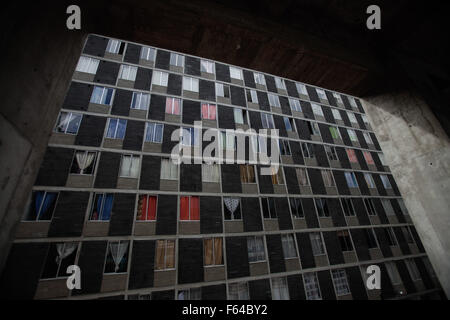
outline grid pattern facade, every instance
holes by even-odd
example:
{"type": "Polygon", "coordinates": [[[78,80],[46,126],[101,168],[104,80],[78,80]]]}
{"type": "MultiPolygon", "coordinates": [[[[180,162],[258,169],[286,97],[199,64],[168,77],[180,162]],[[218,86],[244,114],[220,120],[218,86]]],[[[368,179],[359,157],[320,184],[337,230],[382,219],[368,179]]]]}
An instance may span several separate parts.
{"type": "MultiPolygon", "coordinates": [[[[371,127],[359,99],[274,76],[209,60],[95,35],[89,35],[55,126],[23,219],[20,223],[2,280],[4,291],[25,272],[28,279],[20,281],[20,296],[25,298],[212,299],[386,299],[406,296],[431,297],[440,287],[371,127]],[[182,164],[176,167],[167,160],[176,142],[170,140],[173,130],[193,128],[194,121],[202,121],[203,128],[234,129],[279,129],[281,162],[279,174],[266,176],[260,174],[261,165],[245,164],[182,164]],[[366,290],[366,267],[374,264],[381,268],[382,290],[366,290]],[[68,290],[66,268],[74,263],[82,270],[81,289],[68,290]]],[[[182,143],[193,146],[197,138],[189,134],[182,143]]],[[[234,142],[224,139],[226,148],[234,149],[234,142]]]]}

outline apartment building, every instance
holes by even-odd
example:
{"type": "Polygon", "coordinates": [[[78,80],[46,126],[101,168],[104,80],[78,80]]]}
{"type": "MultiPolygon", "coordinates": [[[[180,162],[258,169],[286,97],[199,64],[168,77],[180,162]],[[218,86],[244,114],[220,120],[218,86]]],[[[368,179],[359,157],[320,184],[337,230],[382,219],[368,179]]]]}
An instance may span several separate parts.
{"type": "MultiPolygon", "coordinates": [[[[377,140],[358,98],[252,70],[166,50],[91,34],[87,40],[48,144],[47,150],[21,222],[0,283],[2,296],[35,299],[296,299],[302,300],[355,299],[440,299],[442,291],[377,140]],[[180,139],[182,147],[205,149],[208,143],[201,140],[194,127],[198,120],[204,131],[210,128],[218,130],[222,149],[235,152],[237,145],[233,129],[279,129],[280,169],[272,175],[261,175],[262,164],[249,162],[248,154],[243,163],[173,163],[169,156],[178,142],[171,139],[174,130],[184,129],[180,139]],[[81,289],[69,290],[66,285],[68,265],[79,265],[81,272],[81,289]],[[366,268],[375,264],[381,269],[381,289],[368,290],[366,268]]],[[[262,143],[258,139],[255,149],[259,153],[262,143]]]]}

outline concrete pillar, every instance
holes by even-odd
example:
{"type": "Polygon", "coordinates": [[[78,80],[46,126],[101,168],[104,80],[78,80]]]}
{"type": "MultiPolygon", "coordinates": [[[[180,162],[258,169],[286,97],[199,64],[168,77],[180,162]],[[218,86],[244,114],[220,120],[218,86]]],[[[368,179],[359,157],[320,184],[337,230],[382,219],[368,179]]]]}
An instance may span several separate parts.
{"type": "Polygon", "coordinates": [[[85,33],[81,31],[71,31],[66,28],[65,20],[67,16],[64,7],[53,8],[53,3],[38,2],[20,10],[21,3],[14,4],[9,15],[5,15],[3,34],[3,55],[1,60],[0,93],[2,100],[0,112],[0,273],[7,257],[14,235],[15,228],[22,216],[48,142],[49,137],[70,82],[71,77],[81,52],[85,33]],[[22,17],[13,15],[20,12],[22,17]]]}
{"type": "Polygon", "coordinates": [[[418,96],[410,92],[398,92],[366,98],[362,102],[385,155],[387,161],[395,178],[411,217],[422,240],[427,253],[447,296],[450,297],[450,165],[450,140],[438,121],[426,103],[418,96]]]}

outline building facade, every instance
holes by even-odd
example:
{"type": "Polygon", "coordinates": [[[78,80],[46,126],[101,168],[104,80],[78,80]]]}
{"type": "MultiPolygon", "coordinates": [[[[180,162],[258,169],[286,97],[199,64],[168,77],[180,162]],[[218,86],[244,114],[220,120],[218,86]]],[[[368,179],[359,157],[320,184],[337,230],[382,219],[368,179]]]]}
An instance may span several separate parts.
{"type": "MultiPolygon", "coordinates": [[[[16,237],[0,282],[1,297],[47,299],[284,299],[354,299],[441,298],[442,291],[360,102],[357,98],[274,76],[201,58],[91,34],[87,40],[50,140],[23,219],[18,226],[16,237]],[[247,154],[244,163],[200,163],[175,165],[169,158],[178,141],[171,139],[173,131],[183,128],[182,148],[203,151],[209,145],[198,136],[208,128],[217,128],[222,149],[234,154],[237,145],[231,129],[279,129],[280,169],[272,175],[261,175],[262,164],[250,162],[247,154]],[[366,268],[376,264],[381,270],[381,289],[369,290],[366,286],[366,268]],[[68,290],[66,283],[68,265],[78,265],[81,271],[81,289],[68,290]],[[203,131],[198,132],[193,128],[196,121],[201,122],[203,131]]],[[[258,153],[263,148],[259,140],[253,146],[258,153]]]]}

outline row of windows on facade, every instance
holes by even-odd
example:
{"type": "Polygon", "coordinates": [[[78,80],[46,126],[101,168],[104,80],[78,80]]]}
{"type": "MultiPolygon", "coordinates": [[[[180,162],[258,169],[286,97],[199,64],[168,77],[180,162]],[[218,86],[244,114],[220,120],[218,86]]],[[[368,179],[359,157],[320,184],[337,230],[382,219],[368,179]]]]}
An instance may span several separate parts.
{"type": "MultiPolygon", "coordinates": [[[[99,63],[99,59],[81,56],[75,71],[96,74],[99,63]]],[[[126,80],[135,81],[137,70],[137,66],[127,65],[121,65],[120,78],[126,80]]],[[[149,47],[142,47],[141,52],[140,59],[154,62],[156,57],[156,50],[149,47]]],[[[204,73],[215,74],[215,63],[201,58],[200,65],[200,70],[204,73]]],[[[174,53],[170,53],[170,65],[176,67],[184,67],[184,56],[174,53]]],[[[243,73],[242,69],[229,66],[230,78],[243,81],[243,73]]],[[[266,86],[265,75],[254,71],[253,75],[255,83],[262,86],[266,86]]],[[[305,85],[301,83],[295,82],[295,84],[298,94],[308,97],[309,95],[305,85]]],[[[275,76],[275,82],[277,89],[287,92],[286,85],[284,79],[275,76]]],[[[110,44],[112,41],[115,45],[108,45],[107,52],[113,53],[117,54],[120,49],[120,45],[116,45],[118,40],[109,40],[110,44]]],[[[324,90],[319,88],[315,88],[317,94],[320,100],[328,103],[329,100],[324,90]]],[[[331,92],[338,105],[344,106],[342,98],[337,92],[331,92]]],[[[167,86],[167,80],[168,76],[162,76],[158,75],[159,79],[156,84],[167,86]]],[[[349,102],[354,109],[358,109],[356,101],[354,97],[348,97],[349,102]]],[[[195,84],[189,83],[185,90],[187,90],[195,88],[195,84]]],[[[196,86],[198,92],[198,79],[196,86]]],[[[157,71],[163,74],[164,72],[157,71]]],[[[192,80],[187,81],[192,83],[192,80]]]]}
{"type": "MultiPolygon", "coordinates": [[[[66,271],[67,266],[75,264],[79,243],[75,242],[51,243],[40,279],[62,278],[67,276],[66,271]]],[[[103,274],[126,273],[128,269],[130,240],[119,240],[117,241],[108,241],[103,270],[103,274]]],[[[154,260],[154,272],[171,270],[175,270],[175,249],[176,241],[171,239],[157,240],[154,260]]],[[[203,238],[203,267],[223,266],[224,262],[223,238],[203,238]]],[[[249,263],[267,262],[264,236],[247,236],[247,245],[248,259],[249,263]]],[[[320,289],[315,272],[308,272],[303,274],[304,284],[307,300],[321,299],[320,289]]],[[[337,296],[351,294],[348,283],[345,269],[332,269],[331,273],[337,296]]],[[[284,259],[298,259],[295,237],[291,234],[281,235],[284,259]]],[[[273,299],[289,299],[289,294],[285,277],[272,278],[273,299]]],[[[246,282],[230,284],[229,293],[231,299],[249,299],[247,286],[246,282]]],[[[312,233],[309,235],[314,256],[326,255],[321,233],[312,233]]],[[[403,283],[394,261],[386,261],[385,266],[392,284],[397,285],[403,283]]],[[[416,281],[422,279],[414,259],[410,258],[404,260],[412,280],[416,281]]],[[[190,291],[199,289],[184,290],[178,295],[178,299],[195,299],[200,297],[190,291]]],[[[422,258],[429,275],[435,276],[433,269],[427,257],[422,258]]],[[[349,236],[348,231],[340,231],[340,233],[347,233],[344,238],[349,236]]],[[[362,269],[363,275],[366,281],[368,276],[362,269]]]]}
{"type": "MultiPolygon", "coordinates": [[[[48,191],[36,191],[32,193],[29,208],[23,219],[26,221],[48,221],[52,220],[59,193],[48,191]]],[[[346,217],[353,217],[357,216],[357,211],[352,198],[339,198],[340,202],[340,209],[330,205],[330,200],[326,198],[314,197],[315,215],[320,218],[330,218],[335,215],[337,209],[342,211],[346,217]]],[[[94,193],[89,215],[89,221],[109,221],[113,213],[114,193],[94,193]]],[[[136,214],[136,221],[157,221],[158,196],[149,194],[140,194],[136,214]]],[[[180,196],[179,209],[179,217],[180,221],[200,221],[200,198],[197,196],[180,196]]],[[[226,220],[242,220],[243,216],[241,198],[237,197],[223,197],[223,218],[226,220]]],[[[400,215],[407,216],[408,212],[402,199],[389,199],[384,198],[380,199],[384,212],[388,217],[400,215]],[[397,202],[399,211],[394,210],[391,200],[397,202]]],[[[278,215],[277,208],[275,204],[275,198],[269,197],[259,198],[263,219],[278,219],[278,215]]],[[[294,219],[305,219],[305,210],[302,198],[297,198],[291,197],[289,200],[289,208],[291,215],[294,219]]],[[[365,210],[364,214],[371,216],[376,216],[380,214],[376,209],[373,198],[362,198],[364,204],[365,210]]]]}

